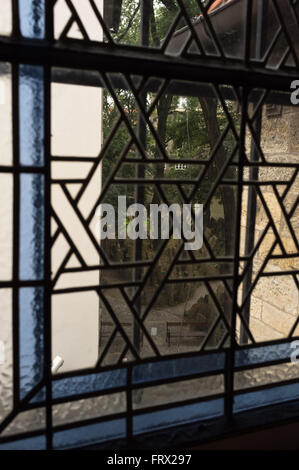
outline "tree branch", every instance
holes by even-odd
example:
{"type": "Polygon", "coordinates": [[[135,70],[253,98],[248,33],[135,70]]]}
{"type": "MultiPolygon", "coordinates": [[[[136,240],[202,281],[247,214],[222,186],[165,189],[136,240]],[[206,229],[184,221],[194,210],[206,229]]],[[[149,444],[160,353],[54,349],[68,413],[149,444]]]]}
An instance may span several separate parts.
{"type": "Polygon", "coordinates": [[[168,10],[174,12],[178,11],[178,9],[176,5],[174,0],[161,0],[161,1],[168,10]]]}
{"type": "Polygon", "coordinates": [[[139,2],[136,8],[133,13],[133,14],[129,20],[128,24],[125,30],[118,38],[119,41],[121,41],[126,35],[131,27],[136,16],[140,8],[140,2],[139,2]]]}

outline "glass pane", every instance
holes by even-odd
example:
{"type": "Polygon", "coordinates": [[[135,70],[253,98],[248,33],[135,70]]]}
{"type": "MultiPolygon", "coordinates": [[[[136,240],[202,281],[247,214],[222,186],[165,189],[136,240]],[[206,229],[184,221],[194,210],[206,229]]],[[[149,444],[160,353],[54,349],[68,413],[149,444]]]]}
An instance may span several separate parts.
{"type": "Polygon", "coordinates": [[[43,436],[36,436],[38,437],[34,437],[20,440],[16,440],[9,442],[4,443],[0,443],[0,450],[45,450],[46,448],[46,438],[43,436]]]}
{"type": "MultiPolygon", "coordinates": [[[[141,76],[126,77],[119,74],[110,74],[104,90],[105,77],[76,70],[54,69],[52,89],[52,129],[53,133],[52,186],[52,202],[56,215],[53,221],[52,274],[55,284],[53,301],[53,345],[61,330],[76,343],[74,327],[62,328],[63,322],[70,324],[68,311],[76,312],[76,324],[79,334],[85,308],[80,308],[80,298],[89,308],[93,320],[99,312],[100,328],[94,323],[94,332],[100,331],[100,338],[92,334],[95,351],[93,362],[90,358],[83,364],[94,365],[98,356],[98,338],[100,345],[101,364],[115,364],[120,359],[131,360],[132,356],[120,331],[114,333],[114,322],[109,310],[116,312],[124,333],[140,350],[142,358],[156,355],[155,346],[165,355],[181,352],[217,349],[226,345],[228,340],[231,303],[229,285],[223,281],[223,277],[232,278],[232,260],[222,261],[232,256],[236,200],[236,147],[240,115],[233,90],[227,86],[221,86],[218,94],[210,84],[172,81],[167,88],[164,82],[155,78],[147,80],[146,115],[140,108],[138,97],[144,84],[141,76]],[[125,208],[136,201],[136,188],[141,193],[145,207],[163,202],[156,186],[158,180],[168,204],[182,205],[188,200],[195,204],[204,204],[204,236],[211,244],[192,249],[193,263],[189,265],[190,257],[186,249],[181,255],[168,280],[164,280],[165,274],[179,247],[179,241],[170,235],[168,241],[148,238],[142,242],[142,257],[147,267],[138,270],[131,266],[138,243],[128,236],[124,240],[121,233],[99,241],[98,201],[110,206],[119,223],[121,212],[118,199],[126,199],[125,208]],[[136,293],[135,306],[146,319],[143,331],[137,327],[130,304],[134,290],[125,287],[136,275],[145,280],[145,285],[136,293]],[[101,302],[98,310],[92,296],[78,292],[67,292],[68,289],[93,287],[99,284],[103,286],[101,302]],[[215,184],[221,172],[230,183],[216,188],[215,184]],[[108,269],[103,269],[100,281],[97,274],[105,262],[106,257],[111,264],[108,269]],[[140,144],[139,129],[138,122],[144,129],[144,135],[140,144]],[[155,258],[163,242],[164,250],[156,263],[155,258]],[[213,123],[214,134],[208,132],[209,122],[213,123]],[[205,281],[205,275],[213,278],[208,285],[205,281]],[[104,350],[113,334],[109,350],[104,350]],[[142,175],[137,181],[129,181],[137,175],[142,175]],[[120,283],[124,285],[124,292],[117,287],[120,283]],[[74,85],[61,84],[64,80],[74,85]],[[212,252],[215,256],[212,263],[210,258],[212,252]],[[104,142],[101,146],[101,131],[104,142]]],[[[62,370],[75,370],[77,354],[68,349],[74,364],[65,363],[62,370]]],[[[58,356],[60,347],[65,349],[65,342],[60,341],[61,346],[55,346],[58,356]]]]}
{"type": "Polygon", "coordinates": [[[46,418],[45,413],[45,408],[38,408],[36,409],[27,411],[19,413],[15,419],[6,427],[4,431],[1,435],[1,437],[5,437],[14,435],[16,437],[17,434],[20,434],[30,430],[31,431],[42,431],[45,427],[46,418]]]}
{"type": "Polygon", "coordinates": [[[299,363],[288,362],[290,363],[276,365],[253,369],[254,370],[241,371],[235,373],[235,382],[234,384],[235,390],[239,390],[252,387],[266,385],[271,383],[280,382],[291,380],[295,380],[299,378],[299,363]]]}
{"type": "Polygon", "coordinates": [[[12,363],[13,359],[12,344],[12,289],[0,289],[0,322],[1,326],[0,333],[0,387],[1,391],[0,398],[0,423],[6,415],[11,411],[13,403],[13,367],[12,363]]]}
{"type": "Polygon", "coordinates": [[[202,357],[199,356],[195,357],[175,359],[167,361],[163,361],[155,363],[150,363],[139,365],[133,367],[133,383],[140,383],[155,380],[179,377],[185,375],[189,375],[210,372],[224,369],[225,355],[221,353],[214,354],[206,355],[202,357]]]}
{"type": "Polygon", "coordinates": [[[12,11],[11,0],[1,0],[0,7],[0,35],[8,35],[11,33],[12,29],[12,11]]]}
{"type": "Polygon", "coordinates": [[[21,32],[23,36],[31,38],[35,38],[40,39],[44,37],[45,31],[45,0],[41,0],[37,2],[34,0],[19,0],[19,8],[20,20],[21,32]]]}
{"type": "Polygon", "coordinates": [[[281,403],[292,400],[298,399],[299,393],[298,383],[274,387],[270,389],[262,390],[254,392],[245,393],[240,395],[236,395],[234,399],[234,412],[236,413],[254,408],[258,408],[267,405],[281,403]]]}
{"type": "Polygon", "coordinates": [[[19,80],[20,119],[20,161],[22,165],[29,165],[42,166],[44,161],[44,147],[43,143],[44,133],[44,100],[43,77],[43,69],[40,67],[21,65],[19,71],[20,75],[19,80]]]}
{"type": "Polygon", "coordinates": [[[219,94],[210,84],[173,81],[168,84],[157,78],[146,80],[140,76],[131,77],[118,74],[109,74],[107,86],[103,92],[103,128],[104,142],[100,156],[102,167],[102,194],[95,212],[93,231],[102,223],[101,209],[112,215],[108,227],[112,232],[97,234],[110,265],[101,272],[102,294],[100,336],[100,355],[104,352],[110,338],[114,335],[107,354],[103,358],[103,364],[115,363],[121,358],[132,361],[133,353],[128,350],[120,332],[115,334],[111,310],[115,311],[125,333],[142,357],[153,357],[157,348],[162,355],[204,350],[208,351],[221,349],[228,344],[231,309],[230,285],[233,271],[234,233],[236,211],[237,143],[240,121],[240,111],[236,105],[237,99],[232,88],[224,85],[219,88],[219,94]],[[203,237],[197,236],[193,243],[183,243],[182,223],[174,234],[171,216],[176,209],[179,213],[179,222],[183,219],[189,203],[194,211],[197,206],[203,207],[203,212],[198,212],[189,225],[203,228],[203,237]],[[144,320],[144,328],[138,326],[134,319],[136,312],[144,320]],[[137,258],[145,264],[135,270],[133,264],[137,258]],[[130,232],[138,219],[141,229],[136,225],[135,239],[130,232]],[[141,206],[143,221],[136,217],[141,206]],[[139,101],[144,91],[143,104],[139,101]],[[134,281],[138,287],[130,287],[134,281]],[[218,179],[224,182],[217,185],[218,179]]]}
{"type": "Polygon", "coordinates": [[[76,401],[74,401],[53,406],[53,425],[57,426],[62,424],[71,423],[114,414],[121,413],[126,411],[126,393],[118,393],[116,394],[112,394],[76,401]]]}
{"type": "Polygon", "coordinates": [[[270,345],[268,346],[255,347],[250,349],[237,350],[235,354],[235,367],[257,364],[263,362],[287,359],[290,358],[293,350],[291,346],[292,342],[286,342],[286,343],[270,345]]]}
{"type": "MultiPolygon", "coordinates": [[[[138,0],[95,0],[93,9],[88,1],[86,4],[79,0],[72,1],[77,17],[72,17],[72,11],[63,0],[58,0],[55,5],[54,13],[55,21],[55,39],[72,39],[90,41],[100,41],[162,49],[162,53],[171,55],[212,56],[222,59],[228,58],[243,59],[245,54],[246,6],[242,1],[224,0],[220,2],[185,0],[181,4],[175,1],[156,0],[145,4],[143,15],[138,0]],[[102,26],[102,18],[107,26],[105,31],[102,26]]],[[[273,69],[285,65],[296,66],[295,60],[290,52],[287,38],[280,30],[280,20],[273,3],[253,0],[251,10],[251,32],[249,57],[255,63],[265,58],[265,66],[273,69]]],[[[296,19],[299,9],[298,3],[291,5],[283,0],[279,0],[278,4],[281,17],[293,41],[293,45],[298,55],[298,32],[296,19]]]]}
{"type": "Polygon", "coordinates": [[[126,369],[114,370],[95,374],[91,374],[74,377],[59,379],[52,382],[53,397],[56,398],[71,396],[78,393],[79,394],[90,393],[102,390],[107,390],[116,387],[124,387],[127,382],[127,373],[126,369]]]}
{"type": "Polygon", "coordinates": [[[44,202],[43,198],[44,194],[44,176],[36,174],[22,174],[20,178],[20,261],[19,269],[20,271],[20,278],[23,280],[31,280],[42,279],[44,274],[44,202]]]}
{"type": "Polygon", "coordinates": [[[43,376],[43,339],[43,288],[21,288],[19,292],[20,337],[20,389],[22,399],[33,387],[39,383],[43,376]]]}
{"type": "Polygon", "coordinates": [[[0,165],[12,165],[12,101],[11,78],[11,69],[10,65],[2,62],[0,62],[0,165]]]}
{"type": "Polygon", "coordinates": [[[12,276],[12,257],[13,235],[13,230],[12,226],[13,220],[13,177],[9,174],[0,172],[0,218],[1,222],[0,241],[0,280],[11,280],[12,276]]]}
{"type": "Polygon", "coordinates": [[[133,391],[133,408],[136,409],[144,408],[153,406],[176,402],[219,394],[224,392],[223,376],[219,375],[216,375],[211,377],[205,377],[197,379],[189,380],[152,387],[142,388],[133,391]]]}
{"type": "Polygon", "coordinates": [[[228,56],[239,57],[243,55],[244,45],[245,17],[245,9],[242,2],[237,2],[233,5],[227,4],[213,10],[214,5],[209,10],[210,22],[206,21],[202,14],[202,6],[207,2],[183,1],[184,11],[176,1],[171,2],[155,1],[151,10],[152,3],[145,4],[144,17],[142,13],[138,0],[95,0],[96,8],[92,9],[89,4],[85,5],[79,0],[72,0],[80,21],[71,21],[71,12],[63,0],[58,0],[55,7],[55,38],[60,39],[64,38],[83,39],[93,41],[114,41],[119,44],[134,45],[141,45],[157,49],[163,46],[168,54],[179,55],[185,48],[188,53],[197,54],[219,55],[223,51],[228,56]],[[141,38],[140,30],[143,22],[145,31],[150,20],[149,36],[141,38]],[[104,32],[99,19],[100,12],[110,33],[104,32]]]}

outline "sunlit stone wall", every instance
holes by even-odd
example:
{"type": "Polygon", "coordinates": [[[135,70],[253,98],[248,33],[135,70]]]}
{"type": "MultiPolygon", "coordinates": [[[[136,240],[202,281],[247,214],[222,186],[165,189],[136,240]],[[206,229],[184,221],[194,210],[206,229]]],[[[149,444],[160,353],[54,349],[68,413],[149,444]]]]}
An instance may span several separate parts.
{"type": "MultiPolygon", "coordinates": [[[[292,276],[279,276],[260,278],[253,292],[251,301],[250,320],[250,327],[255,339],[259,341],[282,338],[288,336],[299,313],[299,299],[298,290],[292,276]]],[[[299,107],[284,107],[276,109],[273,115],[264,110],[261,142],[261,146],[267,160],[271,162],[294,162],[298,164],[299,156],[299,107]]],[[[287,254],[296,253],[296,249],[283,212],[278,202],[277,197],[271,186],[262,186],[262,193],[265,201],[270,211],[275,225],[287,254]]],[[[299,268],[299,261],[297,257],[286,259],[271,259],[263,271],[291,271],[299,268]]],[[[260,169],[259,180],[280,180],[289,181],[295,169],[277,168],[260,169]]],[[[270,249],[275,238],[272,229],[267,234],[254,259],[254,279],[270,249]]],[[[257,214],[255,236],[255,244],[261,235],[268,221],[267,215],[260,199],[258,197],[257,206],[257,214]]],[[[297,176],[284,201],[285,209],[289,211],[299,195],[299,180],[297,176]]],[[[245,188],[243,202],[242,225],[242,254],[244,251],[248,192],[245,188]]],[[[299,210],[298,206],[291,220],[292,227],[298,238],[299,224],[299,210]]],[[[277,244],[272,255],[281,255],[281,250],[277,244]]],[[[286,186],[278,186],[278,192],[281,197],[286,186]]],[[[247,133],[247,149],[249,153],[251,139],[247,133]]],[[[298,326],[294,334],[299,334],[298,326]]],[[[241,292],[238,300],[241,301],[241,292]]]]}

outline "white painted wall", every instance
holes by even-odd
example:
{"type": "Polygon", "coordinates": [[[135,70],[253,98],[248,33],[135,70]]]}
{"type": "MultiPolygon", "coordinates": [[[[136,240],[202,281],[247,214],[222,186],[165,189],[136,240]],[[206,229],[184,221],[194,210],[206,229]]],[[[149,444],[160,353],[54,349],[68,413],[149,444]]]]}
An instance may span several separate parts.
{"type": "MultiPolygon", "coordinates": [[[[59,156],[86,157],[95,157],[100,153],[102,130],[102,91],[98,88],[59,84],[52,84],[52,154],[59,156]]],[[[65,360],[60,372],[94,366],[98,358],[99,328],[99,297],[93,290],[87,292],[53,295],[52,302],[52,357],[59,355],[65,360]]],[[[52,187],[52,203],[59,216],[87,265],[99,265],[99,255],[70,206],[58,185],[52,187]]],[[[78,12],[90,39],[99,41],[103,40],[103,32],[88,1],[72,0],[78,12]]],[[[52,178],[85,178],[90,172],[91,162],[53,162],[52,167],[52,178]]],[[[101,166],[99,165],[94,175],[78,203],[78,207],[83,217],[87,217],[101,191],[101,166]]],[[[99,281],[99,270],[90,272],[62,275],[57,284],[57,288],[98,285],[99,281]]],[[[70,17],[71,13],[64,0],[58,0],[55,7],[55,36],[59,35],[70,17]]],[[[60,234],[52,250],[52,263],[53,277],[69,248],[65,238],[60,234]]],[[[75,197],[81,185],[68,185],[69,192],[75,197]]],[[[75,24],[68,36],[81,38],[78,28],[75,24]]],[[[81,265],[74,255],[69,262],[68,267],[81,265]]],[[[103,12],[103,0],[95,0],[99,12],[103,12]]],[[[53,232],[57,229],[53,223],[53,232]]]]}
{"type": "Polygon", "coordinates": [[[7,35],[11,33],[11,27],[12,13],[11,0],[1,0],[0,3],[0,35],[7,35]]]}
{"type": "MultiPolygon", "coordinates": [[[[79,157],[94,157],[98,155],[101,147],[102,122],[102,93],[99,88],[60,84],[52,84],[52,155],[79,157]]],[[[57,354],[65,360],[60,372],[78,369],[86,367],[92,367],[96,362],[98,357],[99,329],[99,297],[94,291],[53,295],[52,312],[52,323],[53,359],[57,354]]],[[[52,185],[52,204],[56,212],[87,265],[92,266],[99,264],[99,255],[75,213],[71,207],[59,185],[52,185]]],[[[52,162],[52,178],[65,179],[86,177],[91,167],[92,163],[52,162]]],[[[88,216],[101,191],[101,166],[99,165],[94,176],[88,185],[79,202],[78,207],[84,218],[88,216]]],[[[99,284],[99,270],[82,273],[73,273],[62,275],[55,287],[60,288],[90,286],[99,284]]],[[[69,246],[62,233],[54,244],[52,252],[52,263],[53,277],[69,249],[69,246]]],[[[75,196],[82,185],[68,185],[71,194],[75,196]]],[[[81,265],[74,255],[67,267],[81,265]]],[[[55,231],[56,223],[52,230],[55,231]]]]}

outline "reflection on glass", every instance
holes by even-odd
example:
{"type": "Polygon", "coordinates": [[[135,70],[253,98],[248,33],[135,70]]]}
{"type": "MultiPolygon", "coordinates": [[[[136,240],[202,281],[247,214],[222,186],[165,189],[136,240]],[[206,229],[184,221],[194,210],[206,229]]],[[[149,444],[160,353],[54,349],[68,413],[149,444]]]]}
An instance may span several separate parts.
{"type": "Polygon", "coordinates": [[[13,229],[12,225],[13,219],[12,209],[13,203],[13,178],[11,174],[4,173],[0,173],[0,186],[1,190],[0,195],[0,218],[1,222],[0,241],[0,280],[11,280],[12,276],[12,256],[13,234],[13,229]]]}
{"type": "Polygon", "coordinates": [[[44,232],[44,176],[37,174],[31,174],[22,174],[20,178],[20,258],[19,271],[21,280],[33,280],[42,279],[44,272],[44,246],[43,242],[44,232]]]}
{"type": "Polygon", "coordinates": [[[234,399],[234,413],[236,413],[254,408],[258,408],[264,406],[274,404],[281,403],[292,400],[298,399],[299,395],[298,387],[298,383],[279,386],[268,389],[236,395],[234,399]]]}
{"type": "Polygon", "coordinates": [[[45,450],[46,448],[46,440],[45,436],[38,436],[30,438],[29,438],[0,444],[0,450],[45,450]]]}
{"type": "Polygon", "coordinates": [[[44,364],[43,363],[43,294],[44,296],[43,288],[39,287],[37,288],[21,288],[19,292],[19,305],[20,327],[20,393],[22,398],[36,385],[37,385],[42,378],[44,364]]]}
{"type": "MultiPolygon", "coordinates": [[[[12,101],[11,78],[11,66],[6,63],[0,62],[0,165],[12,165],[12,101]]],[[[0,17],[1,19],[1,12],[0,17]]]]}
{"type": "Polygon", "coordinates": [[[31,410],[20,413],[15,418],[5,429],[2,435],[6,437],[7,436],[16,435],[25,432],[29,430],[32,431],[36,431],[41,430],[45,428],[45,408],[37,408],[32,410],[31,410]]]}
{"type": "Polygon", "coordinates": [[[45,32],[45,17],[44,19],[45,11],[45,0],[40,0],[37,2],[34,0],[19,0],[19,6],[20,22],[21,32],[23,36],[30,38],[43,39],[45,32]]]}
{"type": "Polygon", "coordinates": [[[12,360],[13,360],[12,353],[12,289],[0,289],[0,321],[1,325],[0,334],[0,388],[1,392],[0,397],[0,422],[11,411],[13,396],[13,388],[12,377],[13,373],[12,360]]]}
{"type": "Polygon", "coordinates": [[[43,165],[44,159],[44,144],[43,146],[44,130],[43,122],[44,108],[43,77],[43,71],[42,67],[38,67],[25,65],[21,65],[19,70],[20,74],[19,82],[20,106],[20,161],[22,165],[30,165],[39,166],[43,165]]]}
{"type": "Polygon", "coordinates": [[[90,398],[84,400],[74,401],[53,406],[53,422],[54,426],[86,420],[99,417],[121,413],[126,411],[126,393],[116,393],[118,394],[113,394],[90,398]]]}
{"type": "Polygon", "coordinates": [[[224,390],[222,374],[209,377],[204,377],[197,379],[165,384],[153,387],[149,387],[133,391],[133,408],[136,409],[160,405],[194,399],[202,397],[207,397],[210,395],[216,395],[222,393],[224,390]]]}

